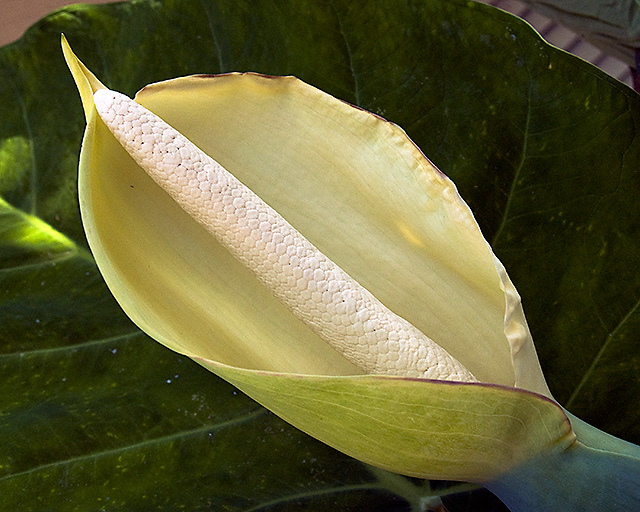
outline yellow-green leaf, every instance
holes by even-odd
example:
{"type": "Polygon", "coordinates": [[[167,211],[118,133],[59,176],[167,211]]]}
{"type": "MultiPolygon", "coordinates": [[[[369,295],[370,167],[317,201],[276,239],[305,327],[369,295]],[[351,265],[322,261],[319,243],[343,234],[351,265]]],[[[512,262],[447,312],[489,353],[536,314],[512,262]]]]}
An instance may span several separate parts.
{"type": "Polygon", "coordinates": [[[227,380],[290,423],[328,444],[360,460],[394,472],[424,478],[486,482],[525,461],[548,451],[562,451],[576,440],[568,420],[554,401],[533,393],[496,385],[442,382],[381,376],[337,377],[306,376],[260,372],[230,367],[199,359],[201,364],[227,380]]]}

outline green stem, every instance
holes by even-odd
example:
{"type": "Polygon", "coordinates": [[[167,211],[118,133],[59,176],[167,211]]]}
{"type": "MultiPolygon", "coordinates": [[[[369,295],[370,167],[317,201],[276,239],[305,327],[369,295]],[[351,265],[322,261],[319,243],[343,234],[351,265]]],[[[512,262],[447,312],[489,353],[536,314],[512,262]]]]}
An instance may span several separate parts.
{"type": "Polygon", "coordinates": [[[563,452],[553,453],[534,459],[510,472],[496,481],[486,484],[487,488],[495,494],[514,512],[616,512],[640,510],[640,447],[609,435],[568,413],[578,441],[563,452]]]}

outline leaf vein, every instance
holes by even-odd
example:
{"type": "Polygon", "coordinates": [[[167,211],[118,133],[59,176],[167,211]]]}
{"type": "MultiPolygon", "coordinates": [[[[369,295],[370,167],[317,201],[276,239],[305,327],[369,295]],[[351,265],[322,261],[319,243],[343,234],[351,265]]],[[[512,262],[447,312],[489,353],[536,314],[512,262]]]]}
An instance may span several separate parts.
{"type": "Polygon", "coordinates": [[[495,248],[497,241],[501,235],[509,220],[509,215],[519,178],[527,158],[528,140],[531,120],[532,104],[532,86],[530,85],[528,90],[527,103],[527,112],[523,132],[523,137],[522,152],[520,160],[516,166],[515,170],[501,222],[491,241],[491,246],[495,248]]]}
{"type": "Polygon", "coordinates": [[[635,313],[640,309],[640,301],[637,301],[633,306],[619,322],[610,334],[608,334],[604,342],[593,359],[592,362],[580,381],[567,401],[565,405],[566,408],[570,409],[589,379],[596,369],[600,361],[616,336],[618,332],[626,322],[635,313]]]}
{"type": "Polygon", "coordinates": [[[249,412],[241,416],[218,423],[205,425],[200,427],[150,439],[146,439],[139,442],[88,454],[81,455],[39,466],[20,472],[0,477],[0,482],[24,476],[29,476],[40,471],[64,465],[70,465],[85,461],[106,457],[134,449],[144,448],[151,445],[173,441],[204,433],[210,431],[217,431],[236,426],[254,419],[266,413],[266,409],[260,407],[249,412]]]}
{"type": "Polygon", "coordinates": [[[358,77],[354,66],[353,57],[353,53],[344,29],[344,27],[340,16],[332,1],[328,3],[335,15],[338,26],[338,31],[344,42],[346,51],[349,68],[353,79],[355,101],[357,105],[361,105],[361,95],[358,77]]]}

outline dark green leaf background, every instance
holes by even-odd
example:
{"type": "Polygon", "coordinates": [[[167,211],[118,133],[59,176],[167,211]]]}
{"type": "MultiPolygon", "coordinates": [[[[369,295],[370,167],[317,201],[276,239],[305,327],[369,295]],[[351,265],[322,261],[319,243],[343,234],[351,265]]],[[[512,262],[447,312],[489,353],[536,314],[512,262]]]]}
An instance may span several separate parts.
{"type": "MultiPolygon", "coordinates": [[[[546,376],[556,398],[583,419],[620,437],[640,444],[640,312],[640,182],[639,99],[636,93],[586,63],[548,46],[525,24],[497,10],[469,2],[436,0],[371,2],[284,0],[272,3],[243,0],[142,0],[104,6],[62,8],[38,23],[19,41],[0,50],[0,206],[0,510],[188,510],[270,511],[307,510],[377,511],[418,510],[431,484],[379,472],[330,449],[295,430],[190,361],[161,347],[136,330],[111,298],[88,252],[79,218],[76,191],[76,166],[84,123],[78,96],[60,52],[60,33],[64,31],[77,54],[107,86],[131,95],[147,83],[187,74],[244,71],[294,75],[338,97],[371,110],[401,125],[432,161],[453,178],[520,291],[546,376]]],[[[482,490],[446,501],[451,511],[502,509],[482,490]]]]}

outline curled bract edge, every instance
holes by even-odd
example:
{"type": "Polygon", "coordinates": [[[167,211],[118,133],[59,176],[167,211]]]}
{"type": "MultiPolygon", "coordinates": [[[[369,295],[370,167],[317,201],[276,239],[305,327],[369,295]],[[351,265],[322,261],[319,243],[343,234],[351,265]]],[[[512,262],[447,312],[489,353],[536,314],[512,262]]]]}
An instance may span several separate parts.
{"type": "Polygon", "coordinates": [[[515,288],[484,238],[472,214],[449,179],[436,169],[397,125],[336,99],[293,77],[270,77],[250,73],[185,77],[145,86],[134,100],[163,119],[237,177],[387,307],[416,326],[468,368],[481,382],[467,383],[364,374],[288,310],[252,274],[148,176],[118,142],[98,115],[93,100],[94,91],[105,88],[75,56],[64,39],[63,50],[81,95],[87,123],[79,165],[79,194],[83,224],[96,262],[116,300],[135,323],[158,342],[197,361],[303,431],[356,458],[388,470],[417,477],[481,482],[491,480],[530,458],[550,450],[563,450],[575,440],[567,416],[549,395],[515,288]]]}

